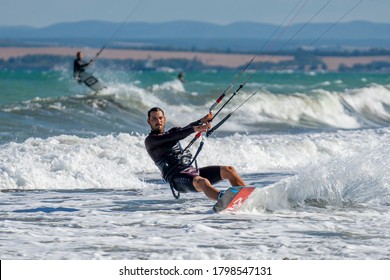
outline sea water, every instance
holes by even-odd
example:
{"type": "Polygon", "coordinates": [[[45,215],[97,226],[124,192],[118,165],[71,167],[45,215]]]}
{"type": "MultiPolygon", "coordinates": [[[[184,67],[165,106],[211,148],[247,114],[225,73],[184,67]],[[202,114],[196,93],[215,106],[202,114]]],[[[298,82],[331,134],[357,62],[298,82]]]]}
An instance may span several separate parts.
{"type": "MultiPolygon", "coordinates": [[[[390,259],[390,249],[390,76],[382,74],[291,73],[245,73],[241,77],[239,71],[187,72],[185,84],[176,79],[177,72],[137,72],[99,68],[97,63],[93,72],[108,88],[98,93],[91,93],[86,86],[78,85],[67,68],[59,66],[50,71],[0,70],[0,259],[192,259],[278,259],[352,259],[390,259]],[[174,199],[168,184],[161,179],[159,171],[146,153],[144,140],[149,131],[146,113],[150,107],[159,106],[165,110],[168,127],[183,126],[205,115],[215,100],[234,80],[238,80],[226,98],[242,83],[248,81],[212,123],[216,123],[250,97],[213,135],[205,139],[204,147],[198,158],[198,165],[233,165],[249,185],[260,186],[238,210],[216,214],[212,210],[213,203],[201,193],[182,194],[179,200],[174,199]]],[[[215,187],[226,190],[229,182],[221,182],[215,187]]],[[[189,137],[181,144],[186,145],[193,137],[189,137]]]]}

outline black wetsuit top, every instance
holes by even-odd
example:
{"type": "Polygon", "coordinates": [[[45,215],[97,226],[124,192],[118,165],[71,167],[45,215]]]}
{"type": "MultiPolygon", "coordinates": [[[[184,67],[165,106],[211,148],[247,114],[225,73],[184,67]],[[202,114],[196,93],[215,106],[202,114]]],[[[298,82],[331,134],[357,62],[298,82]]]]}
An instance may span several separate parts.
{"type": "Polygon", "coordinates": [[[73,67],[73,72],[74,76],[75,76],[80,73],[85,71],[85,67],[86,68],[91,64],[86,62],[80,59],[75,59],[74,62],[73,67]]]}
{"type": "Polygon", "coordinates": [[[162,134],[152,131],[150,133],[145,140],[145,146],[148,153],[162,173],[163,178],[167,181],[170,181],[171,177],[188,167],[191,161],[192,155],[187,151],[183,153],[183,150],[179,142],[181,140],[187,137],[194,132],[194,126],[200,125],[200,119],[183,127],[175,127],[162,134]]]}

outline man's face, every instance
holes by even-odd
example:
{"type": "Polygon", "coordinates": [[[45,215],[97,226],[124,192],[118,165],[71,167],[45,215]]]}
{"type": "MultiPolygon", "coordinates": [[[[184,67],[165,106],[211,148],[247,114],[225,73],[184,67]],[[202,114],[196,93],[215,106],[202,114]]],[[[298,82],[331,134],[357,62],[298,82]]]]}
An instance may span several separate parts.
{"type": "Polygon", "coordinates": [[[153,132],[154,131],[159,132],[160,134],[164,133],[165,123],[166,123],[166,119],[162,111],[153,111],[155,112],[151,112],[149,119],[147,120],[153,132]]]}

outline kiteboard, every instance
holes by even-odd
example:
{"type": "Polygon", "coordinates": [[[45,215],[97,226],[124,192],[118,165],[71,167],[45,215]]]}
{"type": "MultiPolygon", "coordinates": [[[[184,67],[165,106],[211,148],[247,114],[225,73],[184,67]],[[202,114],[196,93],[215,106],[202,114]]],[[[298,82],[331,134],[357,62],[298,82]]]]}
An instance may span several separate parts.
{"type": "Polygon", "coordinates": [[[77,75],[78,82],[83,82],[83,83],[96,92],[106,88],[101,82],[90,73],[86,72],[82,72],[77,75]]]}
{"type": "Polygon", "coordinates": [[[226,210],[232,210],[240,207],[256,188],[256,187],[237,186],[233,186],[229,188],[228,188],[222,196],[222,197],[218,199],[216,203],[213,207],[213,210],[217,213],[226,210]]]}

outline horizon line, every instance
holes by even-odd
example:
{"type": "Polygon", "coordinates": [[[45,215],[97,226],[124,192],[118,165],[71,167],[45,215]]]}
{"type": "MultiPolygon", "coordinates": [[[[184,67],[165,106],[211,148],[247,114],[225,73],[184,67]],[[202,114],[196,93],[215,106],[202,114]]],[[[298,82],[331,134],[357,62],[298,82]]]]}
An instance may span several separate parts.
{"type": "MultiPolygon", "coordinates": [[[[64,24],[68,24],[83,23],[87,22],[91,23],[95,22],[96,23],[121,24],[132,24],[136,23],[149,24],[162,24],[176,22],[198,23],[202,23],[209,24],[219,26],[226,26],[233,25],[239,23],[249,23],[269,25],[276,26],[280,24],[274,23],[263,22],[257,21],[245,20],[241,20],[228,23],[218,23],[206,21],[198,20],[192,20],[180,19],[164,21],[153,22],[147,21],[131,21],[123,23],[123,22],[112,21],[95,19],[84,19],[86,20],[66,21],[62,21],[43,26],[37,26],[25,24],[20,25],[16,25],[0,24],[0,28],[30,28],[41,29],[46,28],[57,25],[64,24]]],[[[338,24],[344,24],[361,22],[361,23],[384,24],[390,24],[390,22],[377,22],[370,20],[350,20],[348,21],[339,22],[338,24]]],[[[314,22],[310,23],[311,25],[320,24],[333,24],[333,21],[324,21],[322,22],[314,22]]],[[[303,20],[302,22],[297,22],[291,25],[304,24],[306,23],[303,20]]]]}

